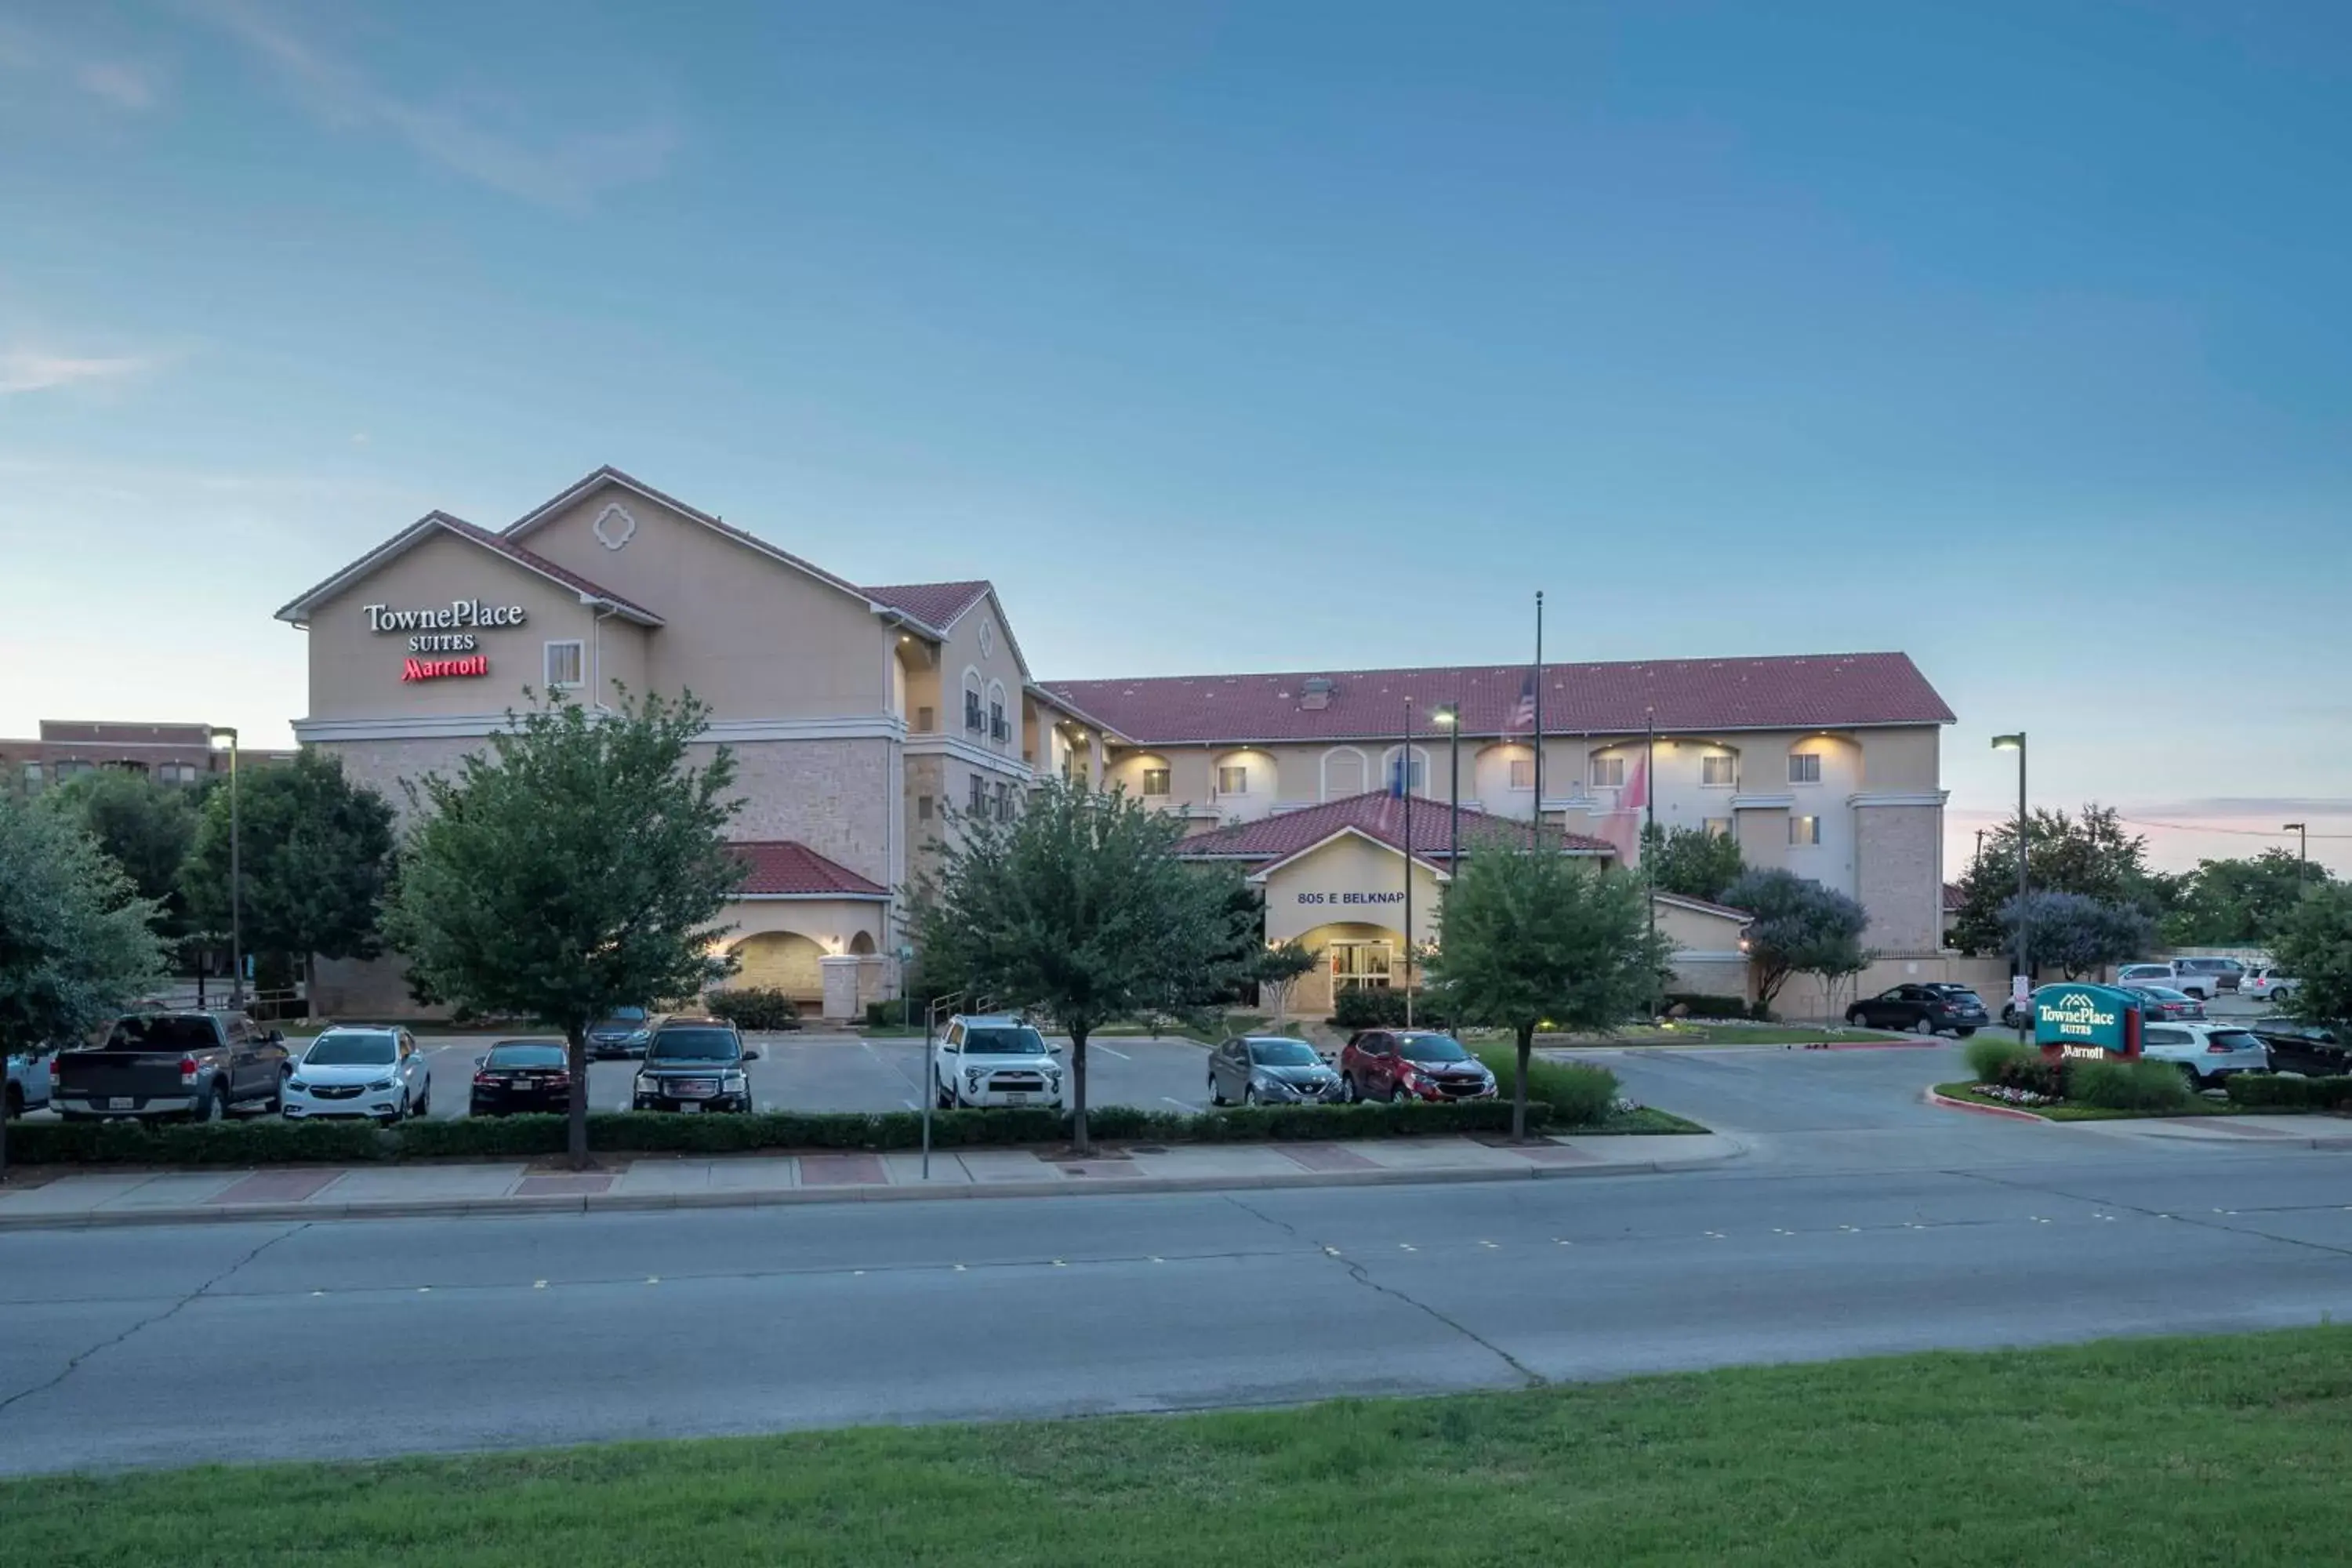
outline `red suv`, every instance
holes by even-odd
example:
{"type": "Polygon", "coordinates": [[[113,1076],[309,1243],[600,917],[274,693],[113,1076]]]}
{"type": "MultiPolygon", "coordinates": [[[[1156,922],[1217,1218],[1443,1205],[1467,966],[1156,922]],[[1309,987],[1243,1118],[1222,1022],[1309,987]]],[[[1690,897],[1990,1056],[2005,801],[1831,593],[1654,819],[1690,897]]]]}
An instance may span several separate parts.
{"type": "Polygon", "coordinates": [[[1352,1037],[1339,1057],[1344,1100],[1449,1100],[1491,1098],[1498,1092],[1495,1076],[1452,1037],[1436,1031],[1376,1029],[1360,1032],[1352,1037]]]}

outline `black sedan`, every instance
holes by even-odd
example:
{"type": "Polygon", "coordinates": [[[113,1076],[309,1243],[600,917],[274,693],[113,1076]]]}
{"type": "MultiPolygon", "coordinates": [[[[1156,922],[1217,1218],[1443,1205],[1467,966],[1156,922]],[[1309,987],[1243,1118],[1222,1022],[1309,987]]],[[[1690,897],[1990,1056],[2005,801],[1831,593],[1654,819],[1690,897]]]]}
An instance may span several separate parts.
{"type": "Polygon", "coordinates": [[[477,1059],[472,1083],[469,1115],[488,1116],[526,1112],[569,1113],[574,1090],[566,1046],[557,1041],[510,1040],[496,1043],[486,1055],[477,1059]]]}
{"type": "Polygon", "coordinates": [[[1875,1028],[1937,1033],[1950,1031],[1964,1039],[1990,1022],[1983,1003],[1975,992],[1964,986],[1943,984],[1906,984],[1853,1004],[1844,1015],[1849,1025],[1875,1028]]]}

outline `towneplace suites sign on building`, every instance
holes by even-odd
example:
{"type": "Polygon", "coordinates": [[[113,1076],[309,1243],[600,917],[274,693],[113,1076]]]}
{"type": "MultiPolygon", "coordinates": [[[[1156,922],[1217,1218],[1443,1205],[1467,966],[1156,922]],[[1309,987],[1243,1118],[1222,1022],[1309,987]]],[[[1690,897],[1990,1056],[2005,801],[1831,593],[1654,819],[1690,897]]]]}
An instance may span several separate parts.
{"type": "Polygon", "coordinates": [[[482,678],[490,672],[487,654],[479,652],[478,630],[522,626],[528,621],[524,606],[516,604],[494,605],[475,599],[459,599],[445,606],[397,610],[377,602],[362,606],[371,631],[379,635],[405,636],[408,657],[404,660],[401,681],[411,682],[448,678],[482,678]],[[430,653],[452,653],[469,657],[434,658],[414,657],[430,653]]]}

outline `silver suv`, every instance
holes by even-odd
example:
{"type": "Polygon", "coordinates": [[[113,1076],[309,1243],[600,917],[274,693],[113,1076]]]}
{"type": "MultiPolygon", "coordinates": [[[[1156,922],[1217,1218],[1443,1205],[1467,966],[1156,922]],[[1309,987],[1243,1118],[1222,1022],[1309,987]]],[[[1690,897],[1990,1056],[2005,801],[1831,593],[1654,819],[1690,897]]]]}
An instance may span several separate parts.
{"type": "Polygon", "coordinates": [[[2177,961],[2127,964],[2118,971],[2115,984],[2122,987],[2148,986],[2168,987],[2205,1001],[2210,1001],[2221,989],[2219,978],[2214,973],[2188,967],[2191,963],[2220,961],[2180,960],[2177,961]]]}

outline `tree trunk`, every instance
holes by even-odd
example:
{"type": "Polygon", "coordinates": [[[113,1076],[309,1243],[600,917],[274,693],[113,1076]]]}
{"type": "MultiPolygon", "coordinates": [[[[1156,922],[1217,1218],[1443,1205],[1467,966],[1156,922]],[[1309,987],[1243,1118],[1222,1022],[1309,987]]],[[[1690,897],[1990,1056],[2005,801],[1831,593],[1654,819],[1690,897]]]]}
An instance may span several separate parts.
{"type": "Polygon", "coordinates": [[[566,1028],[572,1091],[568,1113],[567,1151],[570,1166],[576,1171],[586,1171],[591,1165],[588,1142],[589,1081],[586,1026],[574,1023],[566,1028]]]}
{"type": "Polygon", "coordinates": [[[306,1019],[310,1016],[311,1000],[316,994],[316,953],[306,950],[303,961],[304,981],[304,994],[303,999],[306,1019]]]}
{"type": "Polygon", "coordinates": [[[1087,1029],[1081,1026],[1071,1028],[1074,1121],[1073,1126],[1073,1142],[1076,1152],[1082,1156],[1090,1152],[1087,1112],[1087,1029]]]}
{"type": "Polygon", "coordinates": [[[1528,1100],[1528,1084],[1535,1027],[1533,1024],[1523,1024],[1517,1028],[1517,1069],[1514,1087],[1511,1135],[1514,1142],[1523,1142],[1526,1138],[1527,1110],[1528,1100]]]}

